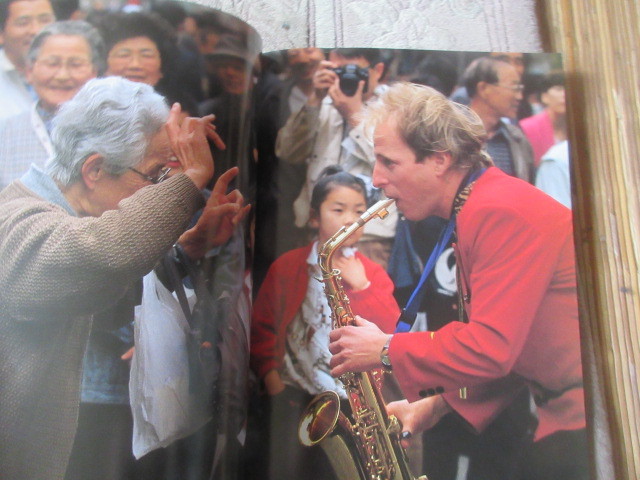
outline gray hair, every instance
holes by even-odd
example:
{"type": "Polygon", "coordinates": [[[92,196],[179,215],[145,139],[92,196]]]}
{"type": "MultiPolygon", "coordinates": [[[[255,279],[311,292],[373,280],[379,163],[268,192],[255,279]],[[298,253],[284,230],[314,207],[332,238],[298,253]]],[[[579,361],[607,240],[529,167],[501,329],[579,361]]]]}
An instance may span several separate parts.
{"type": "Polygon", "coordinates": [[[79,36],[85,39],[90,47],[92,63],[98,75],[102,75],[106,67],[106,49],[105,44],[97,29],[87,22],[81,21],[68,20],[51,23],[42,29],[34,38],[31,43],[27,56],[28,63],[32,65],[37,59],[44,43],[48,37],[58,35],[79,36]]]}
{"type": "Polygon", "coordinates": [[[51,136],[55,153],[45,166],[48,174],[65,188],[81,179],[81,169],[85,160],[92,154],[100,154],[104,159],[104,166],[107,171],[115,175],[121,175],[130,167],[135,167],[143,160],[151,137],[157,133],[167,120],[169,109],[163,97],[155,92],[151,86],[117,77],[109,77],[89,80],[71,100],[63,104],[55,118],[51,136]]]}
{"type": "Polygon", "coordinates": [[[498,70],[502,64],[511,66],[510,63],[499,58],[487,56],[475,59],[465,70],[462,76],[461,84],[465,86],[469,98],[474,98],[477,93],[477,87],[480,82],[485,82],[489,84],[497,84],[499,80],[498,70]]]}

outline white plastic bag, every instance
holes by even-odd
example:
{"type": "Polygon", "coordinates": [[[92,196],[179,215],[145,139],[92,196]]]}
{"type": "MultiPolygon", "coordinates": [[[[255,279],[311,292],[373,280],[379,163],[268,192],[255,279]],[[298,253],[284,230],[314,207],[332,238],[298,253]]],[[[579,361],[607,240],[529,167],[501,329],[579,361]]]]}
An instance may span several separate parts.
{"type": "Polygon", "coordinates": [[[133,455],[138,458],[155,449],[166,446],[176,440],[192,434],[211,419],[211,413],[206,406],[206,402],[201,396],[189,393],[189,372],[187,352],[187,339],[189,327],[178,301],[163,285],[153,271],[143,278],[143,295],[141,305],[136,307],[135,330],[135,351],[132,361],[129,387],[130,391],[130,400],[133,418],[133,455]]]}

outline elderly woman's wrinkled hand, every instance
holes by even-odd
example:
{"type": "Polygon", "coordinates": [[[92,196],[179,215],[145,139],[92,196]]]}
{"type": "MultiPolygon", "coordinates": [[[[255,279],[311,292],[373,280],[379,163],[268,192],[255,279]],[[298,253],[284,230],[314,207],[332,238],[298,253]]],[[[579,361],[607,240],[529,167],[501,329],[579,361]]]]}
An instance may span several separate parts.
{"type": "Polygon", "coordinates": [[[179,242],[183,249],[191,259],[196,260],[202,258],[212,248],[226,243],[233,233],[234,228],[246,215],[250,209],[250,205],[244,205],[244,198],[237,189],[227,194],[226,192],[230,183],[238,172],[238,167],[233,167],[223,174],[218,179],[196,225],[181,236],[179,242]]]}
{"type": "Polygon", "coordinates": [[[226,146],[224,142],[217,132],[216,126],[214,125],[215,115],[212,114],[202,117],[202,120],[205,121],[205,133],[208,139],[212,141],[216,147],[220,150],[225,150],[226,146]]]}
{"type": "MultiPolygon", "coordinates": [[[[176,102],[172,107],[165,126],[172,149],[182,166],[184,173],[189,176],[199,189],[204,188],[214,174],[214,164],[207,138],[211,130],[207,125],[211,125],[212,118],[205,117],[201,118],[187,117],[181,120],[181,106],[176,102]]],[[[217,136],[214,129],[213,134],[217,136]]]]}

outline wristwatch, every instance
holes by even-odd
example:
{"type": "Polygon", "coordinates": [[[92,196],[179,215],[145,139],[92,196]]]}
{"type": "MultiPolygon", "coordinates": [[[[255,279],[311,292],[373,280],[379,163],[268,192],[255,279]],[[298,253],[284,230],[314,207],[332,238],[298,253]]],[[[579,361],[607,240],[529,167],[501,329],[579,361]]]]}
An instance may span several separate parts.
{"type": "Polygon", "coordinates": [[[381,351],[380,355],[380,359],[383,366],[386,370],[392,370],[392,367],[389,356],[389,346],[393,335],[389,335],[387,340],[381,351]]]}

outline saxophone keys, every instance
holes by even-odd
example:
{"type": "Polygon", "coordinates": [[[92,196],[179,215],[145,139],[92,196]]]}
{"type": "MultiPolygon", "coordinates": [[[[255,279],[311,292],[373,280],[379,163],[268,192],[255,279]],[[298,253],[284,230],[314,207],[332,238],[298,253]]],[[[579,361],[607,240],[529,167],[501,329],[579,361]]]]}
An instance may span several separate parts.
{"type": "Polygon", "coordinates": [[[387,431],[388,435],[397,437],[401,434],[402,427],[400,423],[397,418],[393,415],[389,415],[388,419],[389,423],[387,427],[387,431]]]}

